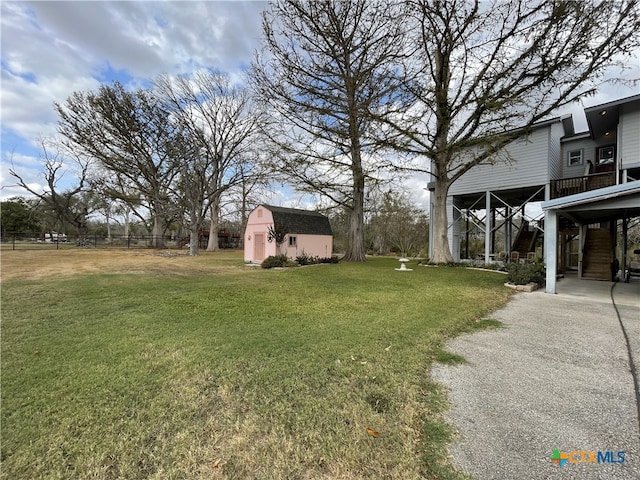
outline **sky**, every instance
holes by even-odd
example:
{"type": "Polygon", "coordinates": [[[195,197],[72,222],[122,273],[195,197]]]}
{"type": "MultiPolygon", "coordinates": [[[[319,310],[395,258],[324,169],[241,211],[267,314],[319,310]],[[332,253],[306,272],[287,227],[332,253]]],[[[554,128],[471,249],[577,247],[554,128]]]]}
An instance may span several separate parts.
{"type": "MultiPolygon", "coordinates": [[[[1,199],[24,194],[7,171],[13,166],[31,186],[38,188],[43,182],[40,140],[55,134],[57,117],[53,107],[54,102],[62,103],[75,91],[95,90],[102,84],[117,80],[131,88],[148,86],[160,74],[188,73],[200,68],[218,69],[231,75],[238,74],[248,67],[260,43],[261,33],[261,12],[269,5],[265,2],[223,1],[194,2],[117,1],[109,2],[85,1],[59,2],[55,1],[21,2],[1,0],[0,5],[1,37],[1,69],[0,102],[1,137],[0,194],[1,199]]],[[[638,88],[618,86],[609,88],[569,110],[574,116],[578,131],[586,129],[582,108],[640,93],[638,88]]],[[[428,179],[423,176],[407,180],[403,185],[421,207],[427,208],[428,195],[425,189],[428,179]]],[[[280,198],[273,203],[295,205],[295,199],[280,198]]],[[[636,77],[640,76],[640,65],[633,65],[636,77]]]]}
{"type": "Polygon", "coordinates": [[[211,68],[237,75],[249,66],[261,38],[261,12],[269,5],[265,2],[160,2],[138,1],[99,2],[89,1],[57,2],[13,2],[4,0],[0,2],[1,30],[1,132],[2,164],[0,174],[1,198],[27,194],[24,190],[11,185],[16,181],[7,173],[12,164],[31,186],[42,185],[40,139],[55,135],[57,118],[53,102],[63,103],[75,91],[95,90],[102,84],[116,80],[131,88],[148,86],[160,74],[188,73],[200,68],[211,68]]]}

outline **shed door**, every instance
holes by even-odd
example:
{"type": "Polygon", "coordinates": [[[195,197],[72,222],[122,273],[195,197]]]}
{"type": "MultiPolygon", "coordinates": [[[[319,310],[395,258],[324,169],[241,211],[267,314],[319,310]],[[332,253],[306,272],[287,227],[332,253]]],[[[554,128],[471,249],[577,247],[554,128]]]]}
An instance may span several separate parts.
{"type": "Polygon", "coordinates": [[[265,233],[256,233],[254,236],[254,261],[262,262],[264,260],[265,250],[265,233]]]}

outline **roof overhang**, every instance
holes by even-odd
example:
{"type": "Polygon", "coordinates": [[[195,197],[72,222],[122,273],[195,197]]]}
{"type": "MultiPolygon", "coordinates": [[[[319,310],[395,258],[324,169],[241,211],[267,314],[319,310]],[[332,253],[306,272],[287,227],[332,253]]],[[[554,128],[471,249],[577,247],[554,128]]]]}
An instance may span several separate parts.
{"type": "Polygon", "coordinates": [[[584,110],[591,134],[592,138],[597,139],[608,133],[616,130],[619,120],[621,106],[634,102],[640,101],[640,94],[614,101],[590,107],[584,110]]]}
{"type": "Polygon", "coordinates": [[[541,204],[542,211],[554,210],[583,224],[598,223],[623,218],[627,218],[640,216],[640,180],[626,183],[559,198],[546,201],[541,204]]]}

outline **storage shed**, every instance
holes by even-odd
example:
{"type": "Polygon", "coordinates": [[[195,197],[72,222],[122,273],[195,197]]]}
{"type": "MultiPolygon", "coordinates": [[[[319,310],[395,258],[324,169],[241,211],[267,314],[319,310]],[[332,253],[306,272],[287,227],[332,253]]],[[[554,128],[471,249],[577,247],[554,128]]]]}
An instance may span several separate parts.
{"type": "Polygon", "coordinates": [[[289,258],[294,259],[303,253],[310,256],[324,258],[332,256],[333,236],[331,227],[327,217],[317,212],[262,204],[257,206],[249,215],[244,236],[244,261],[251,263],[260,263],[267,257],[285,253],[289,258]],[[286,233],[284,241],[279,248],[275,240],[269,241],[269,227],[286,233]]]}

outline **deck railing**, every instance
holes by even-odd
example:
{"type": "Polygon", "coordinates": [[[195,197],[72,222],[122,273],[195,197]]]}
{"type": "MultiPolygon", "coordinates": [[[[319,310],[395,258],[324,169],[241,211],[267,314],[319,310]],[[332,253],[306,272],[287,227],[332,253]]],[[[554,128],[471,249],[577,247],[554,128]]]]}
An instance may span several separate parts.
{"type": "Polygon", "coordinates": [[[554,180],[551,180],[551,197],[552,199],[580,193],[610,186],[615,185],[615,172],[607,172],[603,173],[593,174],[585,176],[554,180]]]}

